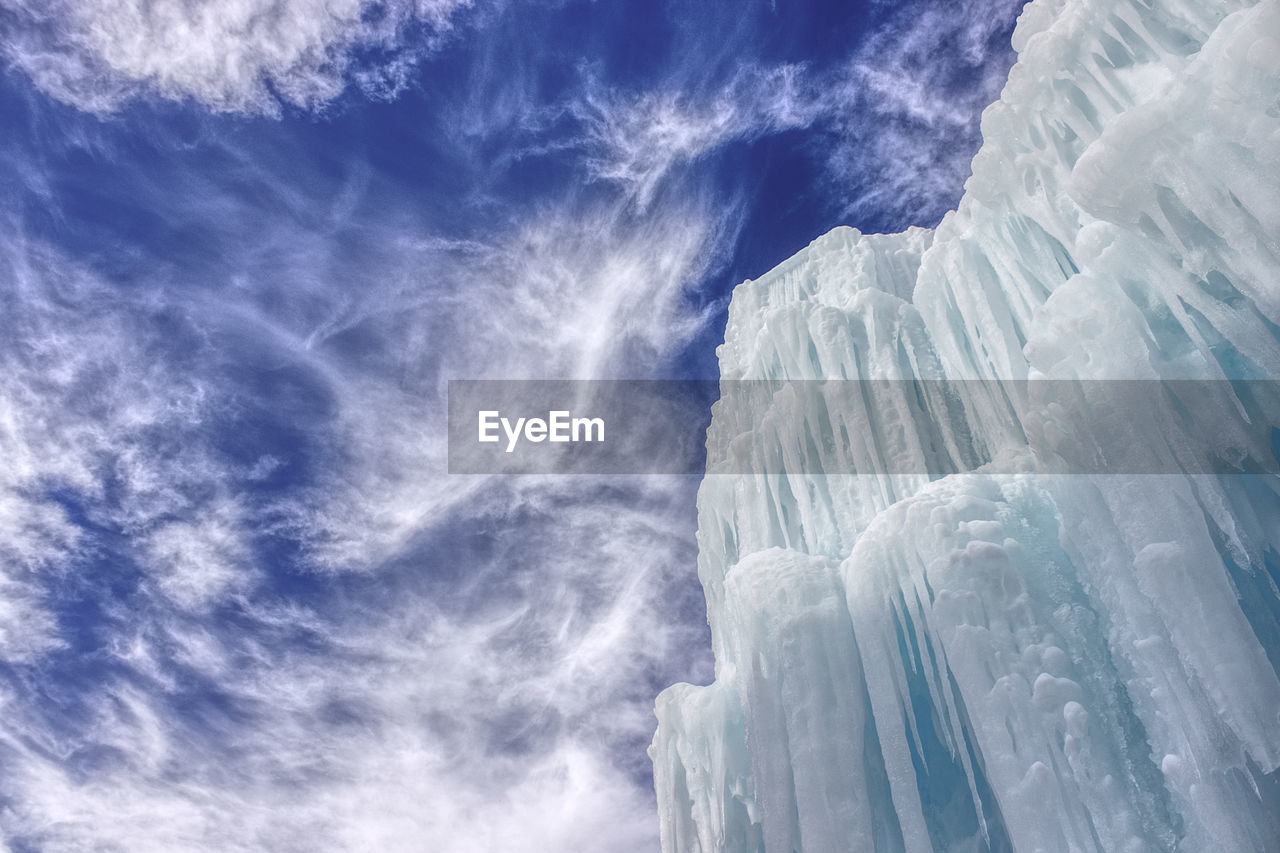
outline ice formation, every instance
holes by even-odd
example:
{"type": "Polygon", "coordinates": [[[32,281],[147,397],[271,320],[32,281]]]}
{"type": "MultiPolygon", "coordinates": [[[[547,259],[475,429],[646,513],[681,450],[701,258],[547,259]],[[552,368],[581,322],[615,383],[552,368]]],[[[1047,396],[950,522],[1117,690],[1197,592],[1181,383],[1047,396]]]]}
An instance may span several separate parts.
{"type": "MultiPolygon", "coordinates": [[[[1280,379],[1280,3],[1239,0],[1035,0],[1022,13],[1013,38],[1019,57],[1001,97],[982,117],[983,142],[960,206],[935,229],[875,236],[838,228],[757,281],[736,289],[720,360],[724,379],[946,378],[1012,380],[1216,379],[1237,398],[1229,409],[1152,418],[1139,426],[1160,475],[1067,476],[1029,456],[1011,466],[941,476],[887,463],[938,450],[936,426],[895,416],[892,404],[869,416],[858,474],[709,472],[699,496],[699,561],[716,656],[716,680],[708,686],[675,685],[659,696],[653,756],[664,851],[1064,851],[1280,851],[1280,477],[1188,474],[1186,431],[1219,430],[1225,452],[1243,472],[1274,470],[1274,444],[1236,439],[1276,425],[1277,401],[1230,380],[1280,379]]],[[[716,410],[707,444],[737,456],[774,452],[789,402],[781,398],[751,423],[738,411],[716,410]]],[[[966,427],[954,441],[1016,447],[992,431],[1033,431],[1026,399],[963,399],[966,427]]]]}

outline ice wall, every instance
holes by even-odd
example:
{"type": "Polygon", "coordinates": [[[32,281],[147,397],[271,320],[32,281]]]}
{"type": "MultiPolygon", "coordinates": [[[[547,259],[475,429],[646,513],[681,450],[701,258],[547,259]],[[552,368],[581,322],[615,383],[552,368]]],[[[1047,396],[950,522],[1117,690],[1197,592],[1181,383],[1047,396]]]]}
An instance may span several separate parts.
{"type": "MultiPolygon", "coordinates": [[[[1280,486],[1275,475],[1191,475],[1189,434],[1216,430],[1241,471],[1264,470],[1257,444],[1236,437],[1280,423],[1280,402],[1224,381],[1232,406],[1139,423],[1140,448],[1162,476],[1066,476],[1031,458],[949,477],[893,462],[1016,444],[1036,423],[1028,400],[982,391],[963,401],[964,430],[893,418],[892,400],[847,426],[858,475],[779,470],[749,476],[738,466],[709,472],[700,494],[699,562],[717,664],[714,684],[673,686],[657,699],[659,724],[652,750],[665,851],[1276,851],[1280,849],[1280,486]]],[[[1020,56],[1000,100],[983,115],[984,142],[960,207],[933,231],[874,236],[839,228],[734,295],[720,360],[724,379],[937,378],[1035,380],[1188,379],[1280,379],[1280,3],[1206,0],[1037,0],[1025,8],[1013,37],[1020,56]]],[[[784,394],[759,413],[720,407],[707,442],[740,462],[788,453],[776,438],[791,405],[784,394]]]]}

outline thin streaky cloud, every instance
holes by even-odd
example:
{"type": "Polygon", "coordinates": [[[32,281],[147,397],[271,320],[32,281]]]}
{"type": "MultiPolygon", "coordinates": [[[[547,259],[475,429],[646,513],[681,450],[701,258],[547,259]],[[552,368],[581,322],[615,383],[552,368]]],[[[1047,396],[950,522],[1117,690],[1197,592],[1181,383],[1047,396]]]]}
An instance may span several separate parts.
{"type": "Polygon", "coordinates": [[[662,90],[628,98],[588,87],[583,101],[575,107],[588,130],[588,166],[596,178],[625,186],[641,206],[649,204],[662,183],[675,168],[686,165],[732,141],[756,139],[767,134],[807,126],[819,117],[818,103],[802,68],[792,65],[769,67],[742,65],[728,84],[707,94],[690,97],[675,80],[662,90]]]}
{"type": "Polygon", "coordinates": [[[470,0],[424,0],[384,3],[367,0],[160,0],[3,0],[0,4],[0,46],[9,61],[25,72],[45,93],[92,113],[110,113],[144,92],[176,100],[190,98],[215,111],[277,114],[282,104],[314,109],[337,97],[349,83],[353,50],[376,47],[396,54],[380,69],[363,69],[355,78],[374,95],[387,96],[396,92],[412,61],[400,36],[415,23],[438,35],[449,27],[453,16],[470,0]]]}
{"type": "MultiPolygon", "coordinates": [[[[240,245],[233,275],[172,281],[170,264],[157,264],[127,291],[19,231],[6,234],[6,258],[22,258],[22,305],[3,350],[15,389],[15,433],[45,512],[57,514],[52,492],[103,529],[125,533],[112,555],[132,592],[89,624],[113,654],[77,681],[70,705],[10,702],[4,755],[23,808],[6,829],[25,843],[75,850],[111,843],[130,849],[314,849],[333,839],[353,849],[374,839],[387,849],[417,849],[425,838],[440,850],[580,849],[604,832],[625,850],[652,846],[649,796],[617,752],[640,755],[650,733],[650,681],[689,653],[688,627],[668,621],[672,584],[689,559],[688,484],[590,492],[560,483],[462,483],[444,478],[438,428],[442,377],[537,370],[574,376],[621,369],[618,347],[643,371],[706,324],[705,311],[683,307],[682,292],[703,274],[725,226],[705,204],[660,207],[639,218],[624,197],[582,203],[572,195],[512,233],[475,240],[419,237],[396,228],[395,198],[380,197],[389,219],[350,232],[373,185],[356,178],[328,205],[235,157],[234,179],[270,187],[263,210],[229,203],[226,192],[187,193],[179,204],[149,199],[179,220],[224,222],[240,245]],[[305,570],[328,575],[402,574],[396,602],[352,600],[345,613],[288,604],[271,591],[262,541],[280,537],[301,544],[305,570]],[[313,412],[291,447],[234,459],[209,444],[221,417],[252,423],[278,407],[313,412]],[[462,557],[443,532],[464,525],[489,531],[498,555],[462,557]],[[334,232],[359,234],[364,271],[334,264],[324,239],[334,232]],[[256,497],[255,485],[297,465],[303,449],[315,470],[289,491],[256,497]],[[235,382],[245,369],[273,378],[262,392],[235,382]],[[351,336],[381,345],[352,351],[351,336]],[[175,343],[186,354],[169,369],[175,343]]],[[[45,661],[39,671],[70,680],[72,661],[45,661]]],[[[16,651],[7,658],[20,680],[37,677],[16,651]]],[[[74,570],[98,571],[88,556],[74,570]]]]}
{"type": "MultiPolygon", "coordinates": [[[[712,174],[724,151],[795,130],[838,133],[857,116],[906,115],[886,146],[837,166],[931,176],[929,204],[946,195],[953,174],[924,155],[894,166],[891,148],[919,145],[909,106],[938,110],[914,41],[886,37],[877,49],[900,59],[880,89],[857,82],[858,47],[834,68],[759,59],[745,23],[717,41],[715,54],[686,53],[642,87],[620,85],[591,62],[505,53],[506,41],[544,18],[491,4],[479,24],[457,3],[392,4],[381,18],[353,0],[319,6],[307,0],[222,4],[142,3],[0,1],[0,28],[16,103],[32,117],[0,146],[18,201],[1,203],[0,256],[11,305],[0,321],[0,558],[0,838],[18,849],[253,850],[360,849],[470,851],[654,849],[656,829],[644,750],[652,731],[652,694],[672,681],[710,679],[704,612],[694,573],[693,483],[680,479],[450,478],[445,473],[443,402],[448,378],[661,376],[685,348],[711,341],[725,294],[709,292],[734,255],[756,199],[712,174]],[[387,135],[363,136],[325,106],[350,85],[422,112],[387,135]],[[405,41],[414,27],[479,43],[443,87],[422,70],[432,46],[405,41]],[[105,122],[46,101],[46,94],[103,115],[105,122]],[[231,40],[226,70],[204,62],[231,40]],[[134,35],[164,46],[141,58],[134,35]]],[[[938,111],[937,125],[952,129],[966,119],[938,111]]]]}

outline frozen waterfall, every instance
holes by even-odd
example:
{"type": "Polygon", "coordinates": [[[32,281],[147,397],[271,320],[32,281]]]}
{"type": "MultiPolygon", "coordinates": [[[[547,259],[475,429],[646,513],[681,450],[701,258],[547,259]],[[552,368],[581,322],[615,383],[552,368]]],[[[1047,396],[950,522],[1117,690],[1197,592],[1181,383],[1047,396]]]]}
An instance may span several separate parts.
{"type": "Polygon", "coordinates": [[[884,401],[835,433],[857,460],[856,471],[751,470],[750,461],[778,452],[801,411],[784,392],[750,415],[720,404],[707,438],[712,457],[739,463],[710,470],[699,495],[699,562],[717,663],[712,685],[676,685],[659,696],[652,754],[666,852],[1016,851],[1020,852],[1280,851],[1280,486],[1271,427],[1280,423],[1280,403],[1265,380],[1280,379],[1280,3],[1239,0],[1035,0],[1022,13],[1013,40],[1020,55],[1001,97],[982,117],[983,142],[960,206],[935,229],[876,236],[838,228],[734,295],[720,361],[724,380],[969,379],[954,429],[884,401]],[[1046,440],[1044,409],[1015,390],[1049,378],[1101,389],[1111,380],[1214,380],[1229,400],[1215,409],[1182,406],[1157,381],[1150,417],[1134,424],[1150,473],[1074,474],[1018,447],[1046,440]],[[945,476],[911,459],[1000,448],[1000,462],[945,476]],[[1238,473],[1204,474],[1194,464],[1207,432],[1238,473]]]}

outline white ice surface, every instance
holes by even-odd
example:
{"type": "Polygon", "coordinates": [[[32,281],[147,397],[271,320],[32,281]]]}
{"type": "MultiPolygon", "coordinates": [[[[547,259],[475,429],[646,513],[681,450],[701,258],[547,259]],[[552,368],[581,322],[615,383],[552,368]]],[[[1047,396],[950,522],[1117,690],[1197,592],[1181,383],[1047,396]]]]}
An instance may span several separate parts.
{"type": "MultiPolygon", "coordinates": [[[[665,851],[1218,851],[1280,851],[1280,482],[1273,476],[1184,475],[1207,430],[1245,468],[1269,451],[1249,438],[1277,420],[1276,399],[1240,399],[1234,419],[1192,411],[1173,419],[1161,399],[1137,426],[1140,453],[1161,476],[1067,476],[1016,450],[1018,436],[1048,435],[1043,410],[975,383],[959,428],[921,420],[905,401],[882,399],[834,427],[858,473],[819,475],[826,448],[782,441],[799,409],[787,385],[765,408],[719,407],[707,442],[743,466],[710,472],[700,494],[699,562],[718,669],[711,686],[676,685],[660,696],[653,755],[665,851]],[[962,456],[977,447],[1007,449],[1000,466],[945,477],[878,471],[925,471],[929,453],[962,456]],[[754,460],[769,474],[739,473],[754,460]]],[[[838,228],[734,295],[720,360],[724,379],[1280,379],[1280,3],[1207,0],[1036,0],[1024,10],[1013,39],[1020,56],[1000,100],[983,114],[983,142],[960,206],[935,229],[876,236],[838,228]]],[[[1086,439],[1109,441],[1102,423],[1076,425],[1086,439]]]]}

